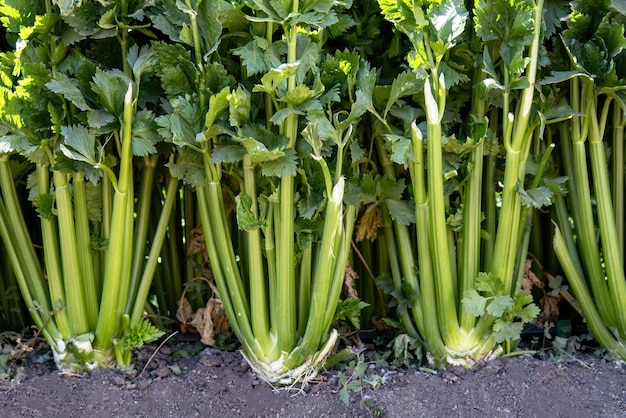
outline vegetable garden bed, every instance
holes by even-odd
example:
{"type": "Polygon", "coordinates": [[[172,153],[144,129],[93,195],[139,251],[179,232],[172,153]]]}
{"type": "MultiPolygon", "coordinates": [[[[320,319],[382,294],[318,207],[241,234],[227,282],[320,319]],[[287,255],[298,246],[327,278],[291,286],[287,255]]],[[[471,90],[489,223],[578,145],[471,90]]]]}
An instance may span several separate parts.
{"type": "MultiPolygon", "coordinates": [[[[193,332],[206,347],[235,343],[253,375],[275,387],[308,387],[326,370],[340,367],[320,393],[339,387],[341,398],[377,385],[388,376],[369,373],[367,364],[413,366],[453,383],[462,378],[482,378],[490,367],[507,371],[536,368],[529,357],[489,363],[503,357],[524,356],[520,338],[553,339],[556,351],[572,352],[572,329],[584,329],[610,358],[626,360],[625,192],[626,64],[626,7],[621,0],[123,0],[0,0],[1,46],[0,69],[0,337],[33,329],[35,343],[44,339],[61,374],[78,375],[100,369],[137,370],[143,346],[159,340],[170,351],[169,337],[193,332]],[[374,330],[376,349],[368,352],[358,336],[362,330],[374,330]]],[[[189,359],[188,372],[172,362],[153,373],[188,373],[209,357],[233,365],[235,353],[189,359]]],[[[14,338],[3,358],[11,362],[13,346],[26,351],[33,346],[14,338]]],[[[360,406],[373,414],[376,403],[361,397],[360,406]]],[[[240,363],[234,375],[250,379],[240,363]]],[[[122,386],[135,384],[118,376],[122,386]]]]}

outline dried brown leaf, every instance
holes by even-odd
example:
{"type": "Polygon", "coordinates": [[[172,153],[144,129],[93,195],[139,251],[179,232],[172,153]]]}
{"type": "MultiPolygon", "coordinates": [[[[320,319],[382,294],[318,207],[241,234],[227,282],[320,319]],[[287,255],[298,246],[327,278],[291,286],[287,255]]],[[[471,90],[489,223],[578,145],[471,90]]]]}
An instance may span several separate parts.
{"type": "Polygon", "coordinates": [[[374,241],[377,235],[378,229],[383,226],[382,210],[379,206],[375,206],[369,208],[363,212],[357,224],[355,238],[356,242],[360,242],[366,238],[371,241],[374,241]]]}
{"type": "Polygon", "coordinates": [[[561,299],[560,295],[555,295],[548,293],[540,300],[541,310],[541,318],[544,322],[549,321],[553,322],[557,320],[560,313],[558,305],[561,299]]]}
{"type": "Polygon", "coordinates": [[[194,314],[191,305],[183,293],[178,302],[178,308],[176,314],[176,318],[180,322],[181,332],[183,333],[192,332],[195,330],[190,325],[194,314]]]}
{"type": "Polygon", "coordinates": [[[531,294],[533,286],[542,289],[544,288],[544,284],[537,276],[532,270],[532,260],[527,260],[525,265],[525,269],[522,282],[522,287],[525,293],[531,294]]]}
{"type": "Polygon", "coordinates": [[[358,274],[353,270],[349,263],[346,268],[344,279],[344,285],[346,292],[350,298],[359,299],[355,281],[359,278],[358,274]]]}

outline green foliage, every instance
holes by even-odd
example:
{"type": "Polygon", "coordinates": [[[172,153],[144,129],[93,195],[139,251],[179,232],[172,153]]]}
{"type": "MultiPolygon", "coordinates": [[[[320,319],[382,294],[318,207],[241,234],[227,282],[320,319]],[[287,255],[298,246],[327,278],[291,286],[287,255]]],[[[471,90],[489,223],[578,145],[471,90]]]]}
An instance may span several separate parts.
{"type": "Polygon", "coordinates": [[[340,302],[335,313],[335,320],[348,320],[358,329],[360,329],[360,320],[361,310],[371,305],[365,302],[358,299],[352,298],[348,298],[340,302]]]}
{"type": "Polygon", "coordinates": [[[533,297],[519,290],[514,297],[507,295],[503,282],[490,273],[480,273],[476,280],[476,288],[466,290],[462,300],[463,310],[477,317],[487,314],[497,319],[493,325],[493,337],[497,343],[519,338],[524,324],[532,321],[539,313],[539,309],[533,302],[533,297]]]}
{"type": "Polygon", "coordinates": [[[144,344],[152,342],[164,335],[164,332],[157,328],[144,318],[136,324],[136,325],[125,332],[122,337],[120,347],[123,350],[131,350],[143,346],[144,344]]]}

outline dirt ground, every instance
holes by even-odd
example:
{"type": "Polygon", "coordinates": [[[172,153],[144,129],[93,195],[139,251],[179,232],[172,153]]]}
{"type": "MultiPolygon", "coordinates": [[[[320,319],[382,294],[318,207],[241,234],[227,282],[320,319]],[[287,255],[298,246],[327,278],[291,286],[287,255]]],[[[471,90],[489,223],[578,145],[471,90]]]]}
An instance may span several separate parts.
{"type": "Polygon", "coordinates": [[[325,373],[321,381],[299,391],[277,391],[255,378],[239,353],[200,348],[192,342],[181,342],[163,347],[148,361],[155,351],[153,346],[140,350],[136,356],[136,372],[124,374],[114,370],[97,370],[88,375],[70,376],[58,373],[51,361],[41,361],[41,354],[30,354],[30,361],[13,368],[13,375],[0,381],[0,416],[5,417],[221,417],[510,417],[626,417],[626,363],[601,360],[584,355],[559,356],[558,360],[541,360],[529,354],[496,360],[469,371],[456,367],[437,372],[414,367],[396,368],[371,364],[361,376],[361,380],[348,370],[325,373]],[[346,379],[350,382],[349,403],[343,403],[340,393],[346,379]],[[184,358],[180,358],[180,353],[194,353],[184,358]]]}

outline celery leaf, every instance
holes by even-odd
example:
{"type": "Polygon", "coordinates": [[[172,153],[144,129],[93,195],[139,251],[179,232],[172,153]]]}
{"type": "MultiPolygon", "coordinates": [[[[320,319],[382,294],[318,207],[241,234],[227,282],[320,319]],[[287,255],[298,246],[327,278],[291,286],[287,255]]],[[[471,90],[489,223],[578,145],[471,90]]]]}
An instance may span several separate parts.
{"type": "Polygon", "coordinates": [[[493,329],[493,336],[496,342],[500,343],[506,340],[513,340],[519,338],[520,335],[523,329],[523,322],[508,322],[501,319],[497,319],[494,324],[493,329]]]}
{"type": "Polygon", "coordinates": [[[157,126],[153,112],[143,109],[135,113],[132,129],[132,147],[133,155],[138,156],[147,156],[145,155],[156,153],[155,144],[162,139],[157,130],[157,126]]]}
{"type": "Polygon", "coordinates": [[[73,160],[86,162],[91,165],[96,165],[98,162],[95,152],[96,138],[94,134],[87,128],[81,125],[76,125],[72,126],[62,126],[60,131],[66,141],[60,147],[64,155],[73,160]]]}
{"type": "Polygon", "coordinates": [[[247,231],[256,229],[265,226],[265,222],[257,217],[252,210],[252,200],[250,196],[244,193],[241,193],[235,197],[237,225],[239,229],[247,231]]]}
{"type": "Polygon", "coordinates": [[[339,303],[335,315],[335,320],[348,320],[358,329],[360,329],[360,316],[361,310],[371,305],[356,298],[348,298],[339,303]]]}
{"type": "Polygon", "coordinates": [[[464,310],[468,313],[477,317],[482,316],[485,312],[488,299],[482,296],[474,289],[469,289],[464,292],[464,296],[462,300],[462,306],[464,310]]]}
{"type": "Polygon", "coordinates": [[[513,299],[509,296],[494,296],[489,302],[486,309],[487,313],[493,316],[498,318],[504,315],[505,312],[511,309],[513,305],[513,299]]]}
{"type": "Polygon", "coordinates": [[[287,176],[295,176],[297,172],[298,160],[295,150],[291,149],[286,149],[279,157],[265,162],[262,166],[261,172],[263,176],[269,177],[274,176],[280,177],[287,176]]]}
{"type": "Polygon", "coordinates": [[[121,346],[122,350],[130,350],[141,347],[146,343],[152,342],[164,335],[164,332],[155,327],[147,319],[142,319],[139,323],[129,330],[124,333],[120,346],[121,346]]]}
{"type": "Polygon", "coordinates": [[[526,190],[519,183],[517,190],[520,195],[521,201],[524,206],[535,208],[540,208],[550,206],[552,202],[553,193],[549,188],[545,187],[539,187],[531,189],[526,190]]]}
{"type": "Polygon", "coordinates": [[[101,104],[105,110],[116,117],[120,118],[123,113],[125,96],[128,89],[128,86],[131,81],[125,74],[119,71],[107,71],[97,70],[93,77],[91,85],[94,92],[98,95],[101,104]]]}
{"type": "Polygon", "coordinates": [[[219,145],[214,148],[211,157],[211,163],[215,164],[224,163],[232,163],[242,161],[244,156],[248,153],[245,148],[240,145],[229,144],[227,145],[219,145]]]}
{"type": "Polygon", "coordinates": [[[90,107],[87,103],[82,93],[67,75],[58,72],[51,81],[45,84],[49,89],[55,93],[62,95],[65,99],[72,103],[75,107],[82,111],[90,110],[90,107]]]}
{"type": "Polygon", "coordinates": [[[408,225],[416,221],[415,215],[415,211],[408,201],[386,199],[385,204],[393,221],[404,225],[408,225]]]}

